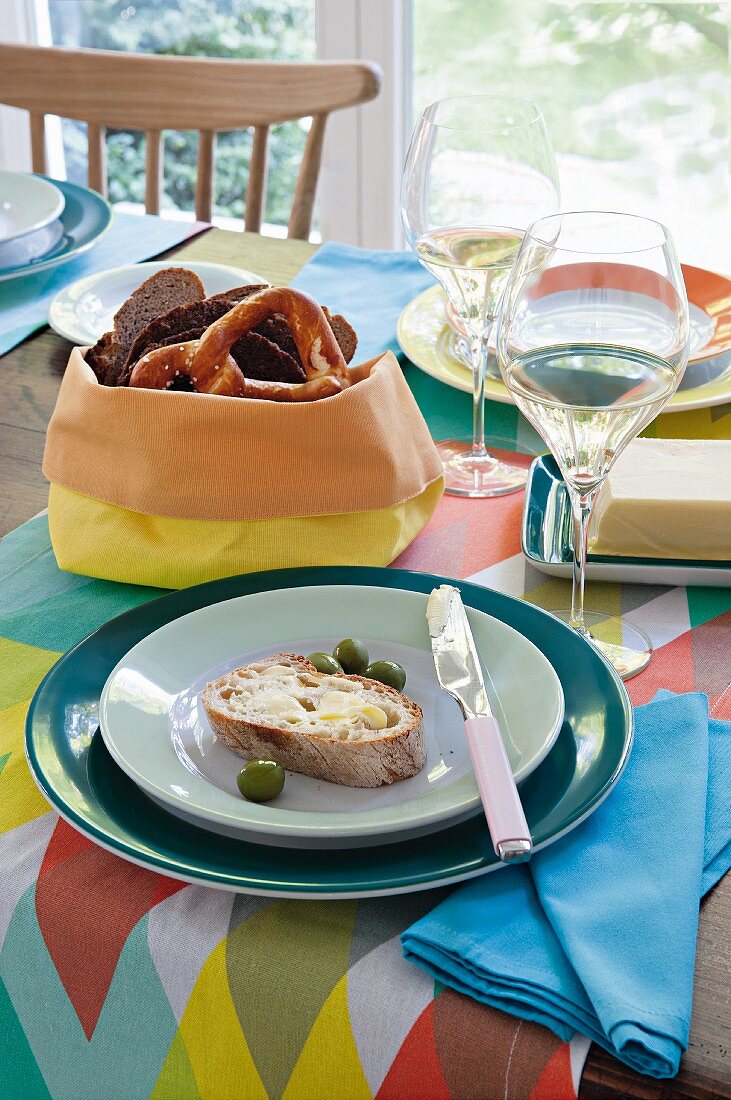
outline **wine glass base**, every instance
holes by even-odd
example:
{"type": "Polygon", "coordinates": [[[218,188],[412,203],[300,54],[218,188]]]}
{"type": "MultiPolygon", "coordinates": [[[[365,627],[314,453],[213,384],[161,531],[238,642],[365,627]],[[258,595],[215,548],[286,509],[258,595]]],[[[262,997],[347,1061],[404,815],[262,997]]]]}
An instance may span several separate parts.
{"type": "MultiPolygon", "coordinates": [[[[584,636],[604,655],[623,680],[629,679],[644,670],[650,661],[653,649],[650,639],[641,631],[623,620],[594,612],[584,612],[584,621],[586,629],[584,636]]],[[[570,625],[571,611],[562,609],[551,612],[562,621],[570,625]]]]}
{"type": "Polygon", "coordinates": [[[487,498],[512,493],[524,489],[527,479],[526,466],[498,460],[488,452],[475,454],[470,444],[452,440],[437,443],[436,447],[444,466],[445,489],[446,493],[474,498],[487,498]]]}

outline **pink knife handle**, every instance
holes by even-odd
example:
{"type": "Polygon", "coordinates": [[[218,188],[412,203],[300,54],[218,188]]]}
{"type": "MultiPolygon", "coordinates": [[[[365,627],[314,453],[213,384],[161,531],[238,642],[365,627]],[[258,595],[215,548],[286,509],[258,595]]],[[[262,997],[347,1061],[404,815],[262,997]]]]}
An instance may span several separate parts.
{"type": "Polygon", "coordinates": [[[465,720],[465,725],[469,750],[478,787],[494,848],[498,857],[506,862],[519,862],[528,859],[532,851],[531,836],[498,725],[494,717],[479,716],[465,720]]]}

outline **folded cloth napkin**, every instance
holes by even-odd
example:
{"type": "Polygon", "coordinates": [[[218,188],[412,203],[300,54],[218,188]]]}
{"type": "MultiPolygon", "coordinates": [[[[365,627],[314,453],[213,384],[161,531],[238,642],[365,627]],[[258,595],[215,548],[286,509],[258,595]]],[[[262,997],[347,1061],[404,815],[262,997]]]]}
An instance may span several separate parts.
{"type": "Polygon", "coordinates": [[[529,865],[502,870],[460,888],[401,936],[405,956],[425,967],[444,984],[512,1014],[544,1024],[565,1040],[579,1030],[636,1070],[658,1078],[675,1076],[689,1036],[699,899],[731,866],[731,722],[709,721],[707,698],[699,693],[677,696],[662,691],[648,704],[636,709],[634,750],[617,787],[589,819],[569,835],[533,857],[529,865]]]}
{"type": "Polygon", "coordinates": [[[209,227],[205,223],[176,221],[155,216],[116,213],[109,230],[88,250],[75,259],[46,270],[17,277],[0,283],[0,297],[2,304],[0,315],[0,354],[4,354],[46,324],[49,303],[58,291],[83,277],[123,265],[149,259],[209,227]]]}
{"type": "Polygon", "coordinates": [[[396,332],[398,319],[403,309],[416,295],[434,284],[434,279],[423,267],[413,253],[363,249],[336,243],[325,243],[292,281],[292,286],[308,293],[327,305],[331,312],[342,312],[358,334],[357,362],[364,362],[388,350],[397,351],[396,332]]]}

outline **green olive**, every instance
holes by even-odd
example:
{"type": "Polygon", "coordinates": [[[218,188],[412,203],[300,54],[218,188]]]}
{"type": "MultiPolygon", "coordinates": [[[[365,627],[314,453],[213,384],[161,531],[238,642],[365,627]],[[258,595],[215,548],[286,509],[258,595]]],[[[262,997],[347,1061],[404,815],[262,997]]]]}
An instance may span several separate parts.
{"type": "Polygon", "coordinates": [[[377,660],[370,664],[366,669],[364,675],[368,678],[376,680],[388,686],[395,688],[399,692],[403,690],[406,682],[406,673],[402,666],[395,662],[388,660],[377,660]]]}
{"type": "Polygon", "coordinates": [[[368,650],[362,641],[358,639],[349,638],[340,641],[333,651],[333,655],[347,674],[356,675],[362,675],[367,667],[369,660],[368,650]]]}
{"type": "Polygon", "coordinates": [[[318,672],[328,674],[338,674],[343,672],[343,669],[339,662],[330,654],[323,652],[316,652],[309,655],[307,659],[314,665],[318,672]]]}
{"type": "Polygon", "coordinates": [[[283,789],[285,782],[285,773],[281,765],[272,760],[250,760],[238,774],[237,779],[238,788],[243,797],[250,801],[259,803],[269,801],[279,795],[283,789]]]}

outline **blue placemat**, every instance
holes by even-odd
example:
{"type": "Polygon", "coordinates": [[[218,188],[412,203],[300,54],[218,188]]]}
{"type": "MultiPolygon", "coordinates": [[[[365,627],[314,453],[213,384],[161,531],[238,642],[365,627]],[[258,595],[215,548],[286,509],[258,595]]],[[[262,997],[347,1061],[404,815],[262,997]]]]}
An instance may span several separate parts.
{"type": "Polygon", "coordinates": [[[398,319],[403,309],[413,298],[434,284],[434,279],[420,263],[414,253],[365,249],[327,241],[292,281],[292,286],[313,295],[333,312],[345,315],[358,334],[357,360],[363,362],[383,353],[387,349],[397,352],[396,332],[398,319]]]}
{"type": "Polygon", "coordinates": [[[4,354],[47,323],[47,312],[50,301],[58,291],[85,276],[127,264],[141,262],[167,250],[203,229],[202,223],[179,222],[154,216],[117,213],[110,228],[89,251],[69,262],[44,271],[0,282],[0,354],[4,354]]]}

